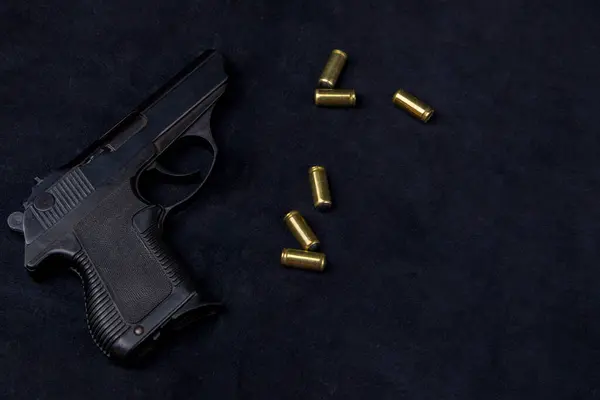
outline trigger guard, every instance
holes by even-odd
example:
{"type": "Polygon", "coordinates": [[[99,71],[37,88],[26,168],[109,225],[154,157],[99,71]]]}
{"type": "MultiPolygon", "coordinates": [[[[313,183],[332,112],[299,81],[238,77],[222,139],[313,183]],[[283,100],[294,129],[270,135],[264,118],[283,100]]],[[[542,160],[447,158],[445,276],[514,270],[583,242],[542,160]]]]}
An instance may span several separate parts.
{"type": "Polygon", "coordinates": [[[202,180],[204,181],[208,175],[210,175],[215,163],[217,155],[217,147],[214,141],[211,133],[209,127],[203,127],[205,128],[196,129],[192,132],[187,132],[181,136],[178,140],[180,140],[186,137],[194,137],[203,139],[210,145],[210,149],[212,153],[212,161],[207,171],[201,168],[195,171],[180,173],[176,172],[165,167],[158,161],[154,163],[153,169],[164,176],[175,180],[175,183],[187,183],[202,178],[203,172],[206,172],[206,177],[202,180]]]}

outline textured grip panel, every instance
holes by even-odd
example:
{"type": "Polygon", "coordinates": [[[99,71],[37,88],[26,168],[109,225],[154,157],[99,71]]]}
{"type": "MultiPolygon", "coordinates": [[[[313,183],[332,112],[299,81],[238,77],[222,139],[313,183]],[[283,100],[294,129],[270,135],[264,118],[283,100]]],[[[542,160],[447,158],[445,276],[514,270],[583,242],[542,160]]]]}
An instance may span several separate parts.
{"type": "Polygon", "coordinates": [[[76,235],[121,315],[126,322],[132,324],[140,321],[170,295],[174,285],[163,266],[166,261],[156,256],[160,253],[158,248],[153,249],[146,244],[149,239],[143,239],[133,222],[134,217],[144,211],[152,208],[138,199],[131,190],[130,184],[127,180],[75,226],[76,235]]]}
{"type": "Polygon", "coordinates": [[[122,335],[127,331],[128,327],[118,312],[97,272],[95,270],[90,260],[85,251],[81,250],[74,256],[75,266],[74,270],[81,278],[84,289],[85,305],[88,329],[92,337],[94,342],[105,354],[109,355],[112,344],[122,335]]]}
{"type": "Polygon", "coordinates": [[[160,264],[173,285],[179,285],[183,279],[182,270],[178,268],[175,260],[166,249],[159,237],[158,226],[155,221],[147,230],[140,234],[140,236],[150,252],[160,264]]]}

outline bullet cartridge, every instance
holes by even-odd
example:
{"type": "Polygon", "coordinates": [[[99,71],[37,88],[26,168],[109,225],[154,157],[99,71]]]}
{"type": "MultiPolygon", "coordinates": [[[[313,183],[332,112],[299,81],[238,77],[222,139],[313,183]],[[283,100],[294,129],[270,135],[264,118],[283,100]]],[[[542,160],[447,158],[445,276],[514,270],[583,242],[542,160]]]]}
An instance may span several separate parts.
{"type": "Polygon", "coordinates": [[[319,79],[318,86],[324,88],[334,88],[339,77],[346,63],[348,57],[346,53],[338,49],[334,49],[331,53],[319,79]]]}
{"type": "Polygon", "coordinates": [[[282,265],[289,267],[322,272],[324,270],[326,263],[326,259],[325,254],[294,249],[283,249],[282,251],[280,260],[282,265]]]}
{"type": "Polygon", "coordinates": [[[393,99],[393,103],[398,107],[406,111],[415,117],[419,119],[424,122],[428,122],[434,113],[434,109],[430,106],[418,99],[414,96],[401,89],[394,94],[393,99]]]}
{"type": "Polygon", "coordinates": [[[332,207],[332,203],[328,180],[325,168],[322,166],[314,166],[309,169],[309,177],[311,188],[314,207],[319,210],[326,210],[332,207]]]}
{"type": "Polygon", "coordinates": [[[316,89],[315,94],[314,101],[317,106],[328,107],[355,107],[357,99],[355,91],[352,89],[316,89]]]}
{"type": "Polygon", "coordinates": [[[319,240],[306,221],[298,211],[293,210],[285,215],[284,220],[288,228],[296,239],[301,245],[303,249],[313,251],[317,250],[320,244],[319,240]]]}

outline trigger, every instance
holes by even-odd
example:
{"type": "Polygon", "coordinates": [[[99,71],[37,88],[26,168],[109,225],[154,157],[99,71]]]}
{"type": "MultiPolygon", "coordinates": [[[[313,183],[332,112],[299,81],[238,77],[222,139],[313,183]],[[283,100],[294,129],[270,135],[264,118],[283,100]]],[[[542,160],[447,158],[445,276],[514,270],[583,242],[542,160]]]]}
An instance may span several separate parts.
{"type": "Polygon", "coordinates": [[[200,176],[201,172],[200,170],[187,173],[179,173],[165,167],[161,164],[157,162],[154,166],[154,170],[164,176],[169,178],[173,178],[177,181],[189,182],[194,179],[200,176]]]}
{"type": "Polygon", "coordinates": [[[161,164],[160,163],[156,163],[154,169],[158,172],[164,175],[169,176],[175,176],[180,175],[165,167],[161,164]]]}
{"type": "Polygon", "coordinates": [[[158,172],[164,175],[170,176],[172,175],[172,171],[171,171],[166,168],[161,164],[157,163],[155,163],[153,169],[158,172]]]}

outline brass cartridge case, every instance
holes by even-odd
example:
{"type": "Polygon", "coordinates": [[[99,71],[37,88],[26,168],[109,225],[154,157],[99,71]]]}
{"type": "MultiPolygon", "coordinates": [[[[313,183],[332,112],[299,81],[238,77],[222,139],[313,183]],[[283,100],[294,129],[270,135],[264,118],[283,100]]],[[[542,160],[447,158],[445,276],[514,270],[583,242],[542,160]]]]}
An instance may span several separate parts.
{"type": "Polygon", "coordinates": [[[284,220],[288,228],[296,239],[301,245],[303,249],[313,251],[319,248],[320,242],[306,221],[298,211],[293,210],[285,215],[284,220]]]}
{"type": "Polygon", "coordinates": [[[332,207],[332,202],[326,170],[323,166],[314,166],[309,169],[309,177],[311,188],[314,207],[319,210],[326,210],[332,207]]]}
{"type": "Polygon", "coordinates": [[[318,86],[324,88],[334,88],[339,77],[346,63],[348,57],[346,53],[338,49],[334,49],[331,53],[319,79],[318,86]]]}
{"type": "Polygon", "coordinates": [[[317,106],[330,107],[355,107],[357,99],[355,91],[352,89],[316,89],[315,94],[314,101],[317,106]]]}
{"type": "Polygon", "coordinates": [[[282,265],[289,267],[322,272],[324,270],[326,263],[326,259],[325,254],[294,249],[283,249],[281,255],[280,260],[282,265]]]}
{"type": "Polygon", "coordinates": [[[405,110],[412,115],[417,118],[424,122],[428,122],[434,113],[434,109],[430,106],[418,99],[414,96],[401,89],[394,94],[393,98],[393,102],[396,106],[405,110]]]}

